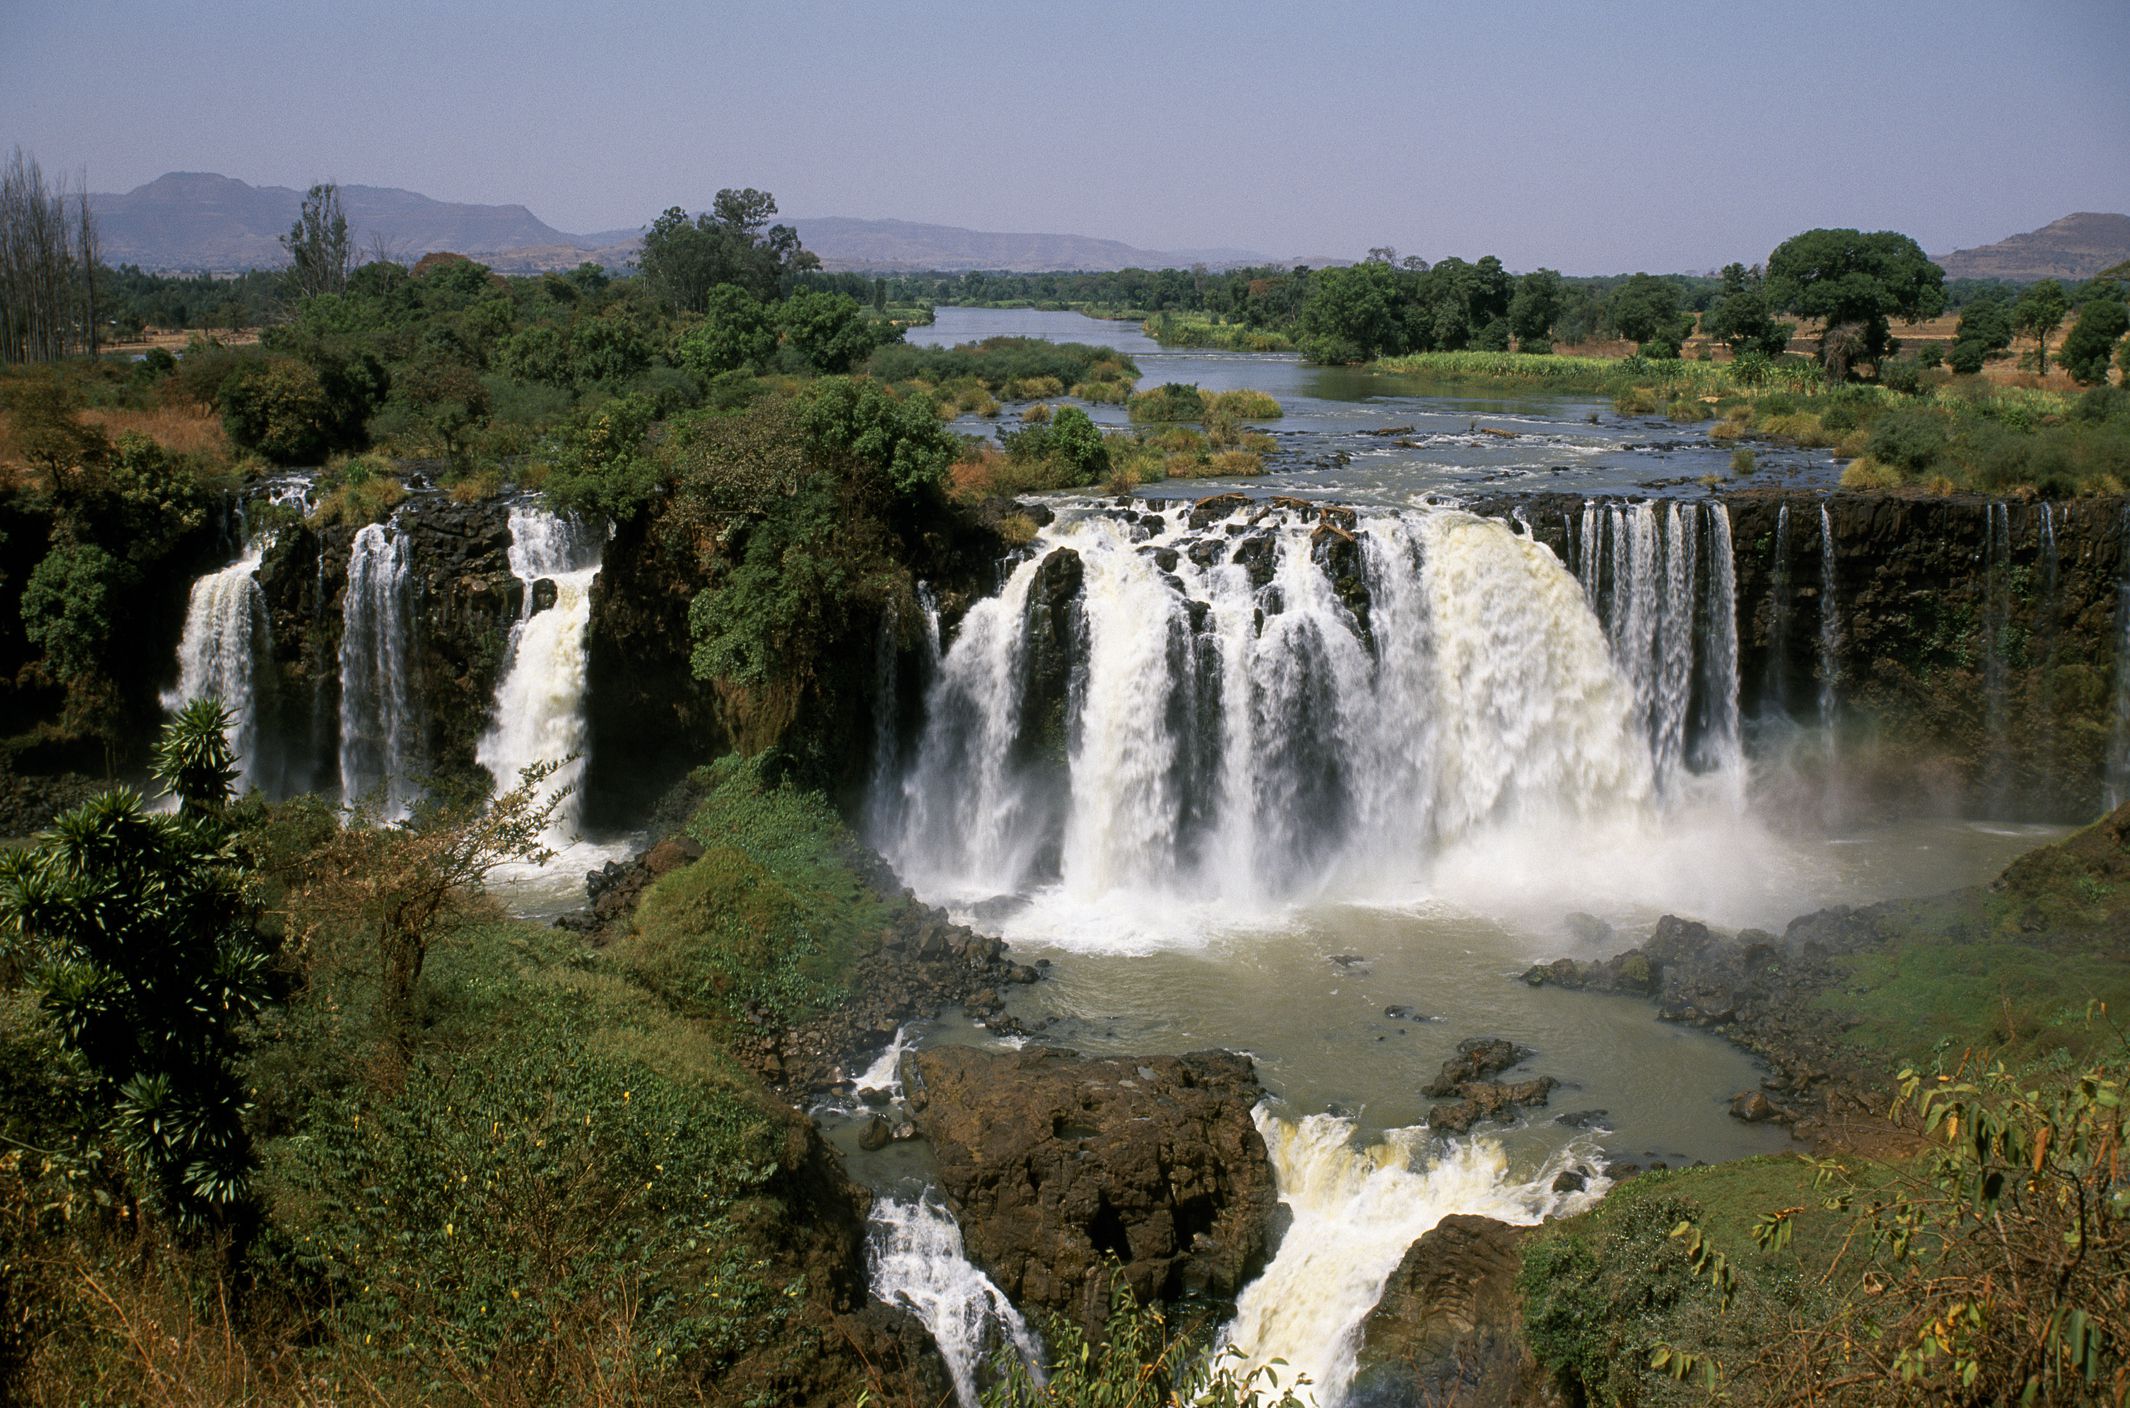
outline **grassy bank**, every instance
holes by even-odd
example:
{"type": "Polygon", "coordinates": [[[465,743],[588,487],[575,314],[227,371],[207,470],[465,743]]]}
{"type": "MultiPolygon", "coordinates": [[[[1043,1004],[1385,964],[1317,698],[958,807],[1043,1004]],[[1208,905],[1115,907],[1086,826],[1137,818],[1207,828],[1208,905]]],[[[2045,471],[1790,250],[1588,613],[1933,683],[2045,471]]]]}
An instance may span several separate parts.
{"type": "Polygon", "coordinates": [[[1892,1113],[1862,1151],[1760,1159],[1638,1176],[1584,1215],[1550,1224],[1529,1243],[1519,1284],[1532,1351],[1581,1401],[1608,1405],[1722,1402],[2118,1402],[2130,1383],[2130,1300],[2118,1273],[2130,1244],[2130,1200],[2121,1195],[2122,1103],[2130,1043],[2109,1013],[2130,1005],[2130,960],[2119,940],[2130,920],[2130,812],[2118,815],[2020,860],[1991,888],[1866,912],[1876,941],[1834,960],[1832,982],[1803,994],[1803,1020],[1831,1035],[1861,1069],[1884,1071],[1876,1106],[1892,1113]]]}
{"type": "Polygon", "coordinates": [[[1164,347],[1197,348],[1254,352],[1279,352],[1294,350],[1294,341],[1287,333],[1268,328],[1223,321],[1207,315],[1166,312],[1143,319],[1142,329],[1164,347]]]}
{"type": "MultiPolygon", "coordinates": [[[[1887,372],[1888,383],[1829,383],[1814,364],[1795,358],[1714,362],[1455,352],[1390,358],[1372,364],[1380,372],[1442,384],[1603,396],[1623,415],[1663,417],[1681,423],[1713,422],[1710,438],[1745,448],[1756,439],[1829,449],[1846,462],[1844,487],[2056,497],[2123,494],[2130,486],[2130,391],[2105,385],[2083,393],[2033,389],[1903,365],[1887,372]]],[[[1751,473],[1750,455],[1737,459],[1737,473],[1751,473]]]]}

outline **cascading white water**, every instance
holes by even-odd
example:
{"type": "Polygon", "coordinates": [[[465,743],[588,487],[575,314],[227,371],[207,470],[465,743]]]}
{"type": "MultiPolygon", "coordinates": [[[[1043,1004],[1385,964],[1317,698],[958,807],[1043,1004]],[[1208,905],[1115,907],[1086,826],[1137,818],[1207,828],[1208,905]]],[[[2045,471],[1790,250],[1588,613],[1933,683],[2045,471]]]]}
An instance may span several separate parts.
{"type": "Polygon", "coordinates": [[[161,698],[164,708],[174,710],[202,697],[214,696],[233,717],[227,736],[236,761],[236,789],[242,793],[258,777],[260,736],[256,685],[258,660],[271,649],[271,627],[256,575],[272,537],[264,534],[247,542],[240,556],[230,565],[197,580],[190,590],[185,624],[178,652],[179,676],[176,685],[161,698]]]}
{"type": "MultiPolygon", "coordinates": [[[[2116,621],[2112,724],[2105,766],[2104,801],[2110,812],[2130,799],[2130,551],[2126,551],[2119,569],[2116,621]]],[[[2122,514],[2118,540],[2130,544],[2130,507],[2126,507],[2122,514]]]]}
{"type": "Polygon", "coordinates": [[[1763,709],[1766,714],[1780,716],[1786,714],[1789,706],[1789,653],[1791,593],[1790,534],[1790,505],[1786,499],[1778,508],[1770,568],[1770,620],[1763,709]]]}
{"type": "MultiPolygon", "coordinates": [[[[1491,824],[1642,810],[1653,800],[1652,747],[1634,721],[1635,701],[1576,582],[1543,545],[1497,521],[1451,510],[1369,516],[1355,523],[1349,556],[1333,571],[1325,553],[1340,538],[1293,510],[1262,509],[1232,523],[1190,528],[1186,508],[1129,521],[1092,511],[1050,525],[996,596],[970,610],[929,694],[924,734],[904,787],[904,818],[882,846],[920,892],[969,900],[1051,884],[1077,899],[1130,894],[1254,901],[1303,898],[1394,864],[1411,873],[1442,843],[1491,824]],[[1060,757],[1030,731],[1031,613],[1055,609],[1030,597],[1044,560],[1063,549],[1078,556],[1073,674],[1060,757]],[[1344,595],[1365,582],[1366,630],[1344,595]]],[[[1692,534],[1681,523],[1674,569],[1655,572],[1657,534],[1649,533],[1647,581],[1652,692],[1683,734],[1692,678],[1692,534]],[[1656,623],[1670,611],[1673,651],[1658,668],[1656,623]]]]}
{"type": "Polygon", "coordinates": [[[343,804],[376,803],[382,816],[392,820],[408,816],[416,795],[420,750],[409,678],[409,652],[412,585],[408,536],[387,525],[369,524],[354,536],[343,603],[343,627],[340,651],[339,769],[343,804]]]}
{"type": "Polygon", "coordinates": [[[2002,812],[2009,783],[2008,770],[2009,666],[2007,648],[2012,589],[2010,508],[2005,502],[1989,504],[1986,526],[1984,581],[1987,614],[1984,647],[1984,726],[1989,748],[1984,763],[1988,809],[1994,814],[2002,812]]]}
{"type": "Polygon", "coordinates": [[[1660,793],[1674,791],[1687,771],[1718,774],[1732,792],[1742,787],[1744,759],[1737,712],[1737,636],[1735,575],[1728,510],[1721,505],[1586,502],[1572,552],[1587,599],[1605,623],[1616,661],[1634,690],[1638,721],[1650,740],[1654,773],[1660,793]]]}
{"type": "Polygon", "coordinates": [[[1819,670],[1818,713],[1822,731],[1829,749],[1835,748],[1840,666],[1840,624],[1837,588],[1835,539],[1829,506],[1823,500],[1819,506],[1821,549],[1821,586],[1819,606],[1819,670]]]}
{"type": "Polygon", "coordinates": [[[1040,1379],[1041,1347],[1025,1321],[1000,1289],[967,1259],[959,1226],[945,1209],[928,1198],[905,1200],[883,1197],[875,1201],[869,1219],[867,1242],[868,1282],[874,1298],[910,1310],[926,1325],[947,1365],[961,1408],[979,1408],[977,1369],[994,1344],[1010,1343],[1040,1379]]]}
{"type": "Polygon", "coordinates": [[[1270,1153],[1280,1202],[1292,1218],[1272,1261],[1238,1298],[1236,1315],[1219,1339],[1244,1351],[1243,1371],[1277,1358],[1286,1361],[1283,1384],[1304,1373],[1312,1386],[1302,1391],[1322,1408],[1336,1408],[1353,1382],[1363,1323],[1411,1244],[1450,1214],[1475,1214],[1514,1224],[1530,1224],[1592,1203],[1610,1184],[1600,1175],[1576,1193],[1554,1193],[1550,1184],[1579,1155],[1566,1150],[1527,1182],[1512,1182],[1501,1147],[1483,1139],[1433,1148],[1425,1129],[1392,1130],[1372,1147],[1355,1147],[1353,1122],[1324,1113],[1290,1122],[1260,1106],[1253,1117],[1270,1153]]]}
{"type": "Polygon", "coordinates": [[[536,505],[522,503],[511,508],[509,567],[524,589],[524,599],[497,687],[490,726],[477,744],[476,757],[500,791],[518,786],[522,769],[541,763],[562,764],[546,785],[548,791],[571,788],[551,817],[545,843],[557,849],[577,841],[581,799],[574,788],[581,776],[588,732],[585,708],[592,584],[600,569],[604,538],[597,532],[536,505]],[[553,585],[553,602],[542,609],[536,601],[542,580],[553,585]]]}

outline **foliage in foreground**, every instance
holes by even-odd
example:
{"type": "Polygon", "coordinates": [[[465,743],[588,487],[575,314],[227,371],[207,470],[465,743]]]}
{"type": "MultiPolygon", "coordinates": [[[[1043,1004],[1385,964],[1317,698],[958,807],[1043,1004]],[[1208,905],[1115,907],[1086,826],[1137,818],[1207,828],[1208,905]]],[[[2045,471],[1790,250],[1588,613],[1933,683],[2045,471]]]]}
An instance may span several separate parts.
{"type": "Polygon", "coordinates": [[[771,777],[772,759],[731,757],[704,771],[710,791],[686,829],[706,849],[699,860],[656,881],[641,903],[632,933],[613,950],[637,980],[687,1015],[729,1021],[754,1011],[779,1024],[796,1020],[843,996],[852,961],[887,917],[845,859],[846,832],[821,797],[771,777]]]}
{"type": "Polygon", "coordinates": [[[1705,1400],[1770,1404],[2123,1402],[2130,1388],[2130,1191],[2123,1178],[2121,1055],[2075,1071],[2014,1071],[1975,1062],[1939,1076],[1903,1071],[1896,1113],[1926,1144],[1920,1157],[1890,1166],[1799,1160],[1786,1182],[1769,1162],[1636,1180],[1590,1215],[1549,1231],[1533,1246],[1520,1279],[1534,1352],[1564,1383],[1598,1405],[1705,1400]]]}
{"type": "Polygon", "coordinates": [[[1300,1375],[1282,1386],[1279,1362],[1241,1369],[1242,1352],[1230,1346],[1216,1355],[1208,1317],[1178,1317],[1139,1301],[1122,1274],[1113,1271],[1108,1315],[1101,1340],[1093,1343],[1075,1323],[1060,1317],[1051,1324],[1042,1382],[1011,1346],[1002,1347],[993,1361],[998,1380],[982,1395],[985,1408],[1247,1408],[1301,1408],[1308,1378],[1300,1375]]]}

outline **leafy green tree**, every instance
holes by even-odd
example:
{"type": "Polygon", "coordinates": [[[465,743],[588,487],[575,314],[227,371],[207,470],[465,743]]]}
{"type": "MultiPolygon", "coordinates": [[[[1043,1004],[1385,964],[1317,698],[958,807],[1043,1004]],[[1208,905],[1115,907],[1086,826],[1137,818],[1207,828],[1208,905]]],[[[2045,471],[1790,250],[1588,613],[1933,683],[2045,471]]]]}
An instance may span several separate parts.
{"type": "Polygon", "coordinates": [[[233,442],[279,464],[317,463],[336,444],[341,413],[315,367],[295,357],[277,357],[243,365],[223,383],[218,394],[224,427],[233,442]]]}
{"type": "Polygon", "coordinates": [[[2081,385],[2097,385],[2107,382],[2111,356],[2130,328],[2130,309],[2121,298],[2098,297],[2087,300],[2063,346],[2061,354],[2062,365],[2081,385]]]}
{"type": "Polygon", "coordinates": [[[1563,310],[1564,284],[1560,274],[1552,269],[1542,268],[1523,275],[1518,281],[1508,306],[1507,319],[1519,349],[1526,352],[1550,351],[1553,324],[1563,310]]]}
{"type": "Polygon", "coordinates": [[[1887,350],[1891,317],[1918,320],[1936,315],[1945,307],[1944,274],[1910,237],[1896,232],[1821,228],[1791,237],[1770,254],[1766,277],[1768,294],[1777,307],[1799,315],[1822,319],[1829,333],[1848,324],[1859,328],[1861,355],[1852,360],[1875,362],[1887,350]]]}
{"type": "Polygon", "coordinates": [[[444,356],[428,355],[401,370],[394,396],[400,400],[415,431],[425,446],[456,466],[468,463],[472,440],[491,415],[491,394],[477,371],[467,364],[444,356]]]}
{"type": "Polygon", "coordinates": [[[1947,352],[1946,362],[1955,372],[1971,375],[1980,371],[1990,355],[2009,346],[2013,336],[2012,307],[2010,300],[2002,291],[1993,289],[1977,295],[1964,307],[1956,329],[1954,345],[1947,352]]]}
{"type": "Polygon", "coordinates": [[[790,226],[768,224],[777,207],[770,194],[749,188],[720,190],[711,210],[692,219],[678,206],[662,213],[647,232],[638,266],[657,297],[671,308],[689,312],[703,312],[710,290],[723,283],[737,284],[759,300],[774,298],[782,282],[795,274],[820,267],[818,258],[801,247],[796,231],[790,226]]]}
{"type": "Polygon", "coordinates": [[[1310,360],[1325,363],[1359,362],[1410,350],[1404,291],[1399,272],[1387,261],[1373,260],[1341,269],[1325,269],[1313,274],[1297,320],[1301,349],[1310,360]]]}
{"type": "Polygon", "coordinates": [[[801,394],[799,410],[800,423],[816,457],[853,459],[899,499],[914,500],[932,493],[943,482],[959,446],[941,424],[932,400],[921,395],[895,396],[870,379],[831,377],[816,381],[801,394]]]}
{"type": "Polygon", "coordinates": [[[883,340],[888,325],[871,320],[854,298],[838,293],[802,289],[779,305],[777,317],[788,344],[813,370],[826,375],[842,375],[856,368],[883,340]]]}
{"type": "Polygon", "coordinates": [[[1086,485],[1097,483],[1109,474],[1110,458],[1105,438],[1085,410],[1073,405],[1057,410],[1049,427],[1055,453],[1071,467],[1079,483],[1086,485]]]}
{"type": "Polygon", "coordinates": [[[2048,340],[2061,325],[2068,311],[2068,301],[2062,285],[2055,279],[2044,279],[2026,287],[2011,311],[2013,324],[2018,331],[2035,339],[2035,371],[2045,374],[2048,368],[2048,340]]]}
{"type": "Polygon", "coordinates": [[[343,292],[347,286],[351,248],[346,216],[336,183],[314,184],[304,197],[298,219],[280,242],[292,261],[288,277],[293,290],[300,299],[343,292]]]}
{"type": "Polygon", "coordinates": [[[580,414],[551,456],[544,491],[557,507],[622,522],[631,519],[659,493],[664,473],[648,441],[658,412],[650,397],[634,394],[615,398],[580,414]]]}
{"type": "Polygon", "coordinates": [[[1656,357],[1678,357],[1681,342],[1692,330],[1692,315],[1682,310],[1679,286],[1669,279],[1639,272],[1626,280],[1613,294],[1608,308],[1609,321],[1622,337],[1638,342],[1642,355],[1656,357]]]}
{"type": "Polygon", "coordinates": [[[1749,270],[1735,261],[1722,271],[1723,288],[1702,320],[1702,328],[1711,338],[1730,346],[1734,357],[1751,350],[1770,358],[1782,356],[1794,326],[1777,321],[1773,316],[1773,308],[1758,270],[1749,270]]]}
{"type": "Polygon", "coordinates": [[[745,370],[758,371],[769,367],[777,346],[777,330],[770,308],[737,285],[720,285],[707,295],[703,321],[682,336],[674,352],[679,364],[705,380],[723,373],[745,370]]]}
{"type": "Polygon", "coordinates": [[[23,589],[20,610],[27,639],[42,652],[45,671],[72,692],[102,676],[127,574],[117,560],[100,545],[63,539],[56,541],[32,571],[23,589]]]}
{"type": "Polygon", "coordinates": [[[213,699],[189,705],[166,729],[158,753],[159,775],[181,806],[176,814],[151,814],[131,791],[111,792],[61,817],[37,846],[0,857],[0,939],[31,967],[43,1010],[62,1045],[83,1070],[106,1131],[124,1155],[148,1201],[188,1232],[231,1223],[247,1204],[253,1151],[243,1123],[250,1104],[235,1070],[239,1024],[263,1002],[266,956],[258,940],[242,871],[221,813],[234,770],[225,735],[230,718],[213,699]]]}

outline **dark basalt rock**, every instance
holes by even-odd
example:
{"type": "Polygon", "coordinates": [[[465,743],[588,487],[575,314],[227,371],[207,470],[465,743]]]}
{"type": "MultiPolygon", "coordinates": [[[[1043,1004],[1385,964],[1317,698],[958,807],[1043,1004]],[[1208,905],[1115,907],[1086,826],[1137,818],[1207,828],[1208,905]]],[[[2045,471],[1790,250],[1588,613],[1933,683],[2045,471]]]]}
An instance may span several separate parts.
{"type": "Polygon", "coordinates": [[[1115,1255],[1134,1290],[1143,1299],[1199,1296],[1228,1301],[1260,1269],[1276,1199],[1269,1159],[1250,1115],[1263,1093],[1247,1059],[1220,1051],[1099,1061],[1055,1048],[1000,1052],[944,1046],[919,1052],[907,1064],[910,1109],[938,1156],[941,1181],[972,1255],[1019,1307],[1067,1314],[1092,1327],[1106,1314],[1105,1256],[1115,1255]]]}
{"type": "Polygon", "coordinates": [[[1351,1408],[1427,1408],[1453,1404],[1461,1408],[1510,1408],[1514,1405],[1549,1405],[1558,1401],[1550,1382],[1523,1342],[1520,1301],[1514,1285],[1530,1230],[1458,1213],[1445,1218],[1410,1246],[1363,1326],[1356,1376],[1344,1402],[1351,1408]]]}
{"type": "Polygon", "coordinates": [[[1535,1052],[1505,1039],[1480,1037],[1467,1039],[1459,1043],[1456,1056],[1445,1062],[1438,1076],[1422,1088],[1422,1093],[1436,1099],[1456,1096],[1465,1085],[1491,1076],[1533,1057],[1535,1052]]]}

